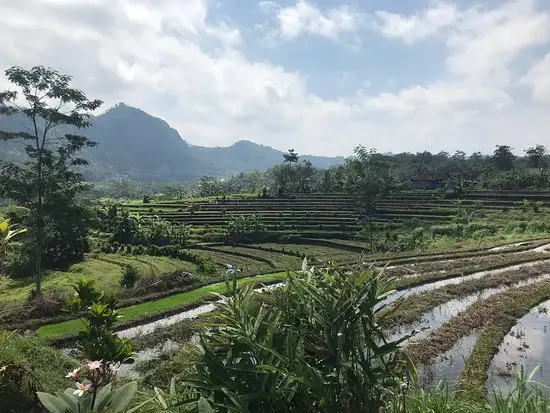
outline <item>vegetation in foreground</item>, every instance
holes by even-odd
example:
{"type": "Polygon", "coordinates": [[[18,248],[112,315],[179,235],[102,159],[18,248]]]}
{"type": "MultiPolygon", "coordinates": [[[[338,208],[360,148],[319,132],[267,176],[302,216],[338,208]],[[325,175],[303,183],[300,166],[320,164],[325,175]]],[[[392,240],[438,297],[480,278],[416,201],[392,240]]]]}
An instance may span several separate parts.
{"type": "Polygon", "coordinates": [[[160,363],[147,375],[145,383],[163,376],[168,381],[156,380],[159,387],[151,393],[137,393],[140,383],[117,380],[114,367],[131,360],[132,353],[125,341],[114,341],[107,347],[96,345],[113,339],[112,322],[117,316],[112,310],[98,313],[107,298],[88,284],[81,284],[72,305],[90,320],[80,342],[85,355],[94,360],[80,365],[35,341],[18,338],[6,342],[35,347],[32,353],[1,347],[2,362],[22,368],[44,356],[68,361],[45,368],[39,364],[40,371],[22,370],[37,386],[21,387],[15,392],[9,388],[20,377],[3,368],[0,382],[12,397],[10,408],[14,409],[13,401],[23,403],[27,412],[38,408],[38,400],[52,413],[108,412],[290,412],[378,412],[383,413],[458,412],[546,412],[550,405],[541,392],[529,384],[530,377],[520,376],[517,389],[509,395],[493,394],[490,403],[469,401],[442,386],[430,392],[416,390],[415,369],[400,346],[407,335],[388,343],[378,320],[393,311],[381,302],[394,292],[382,272],[370,270],[348,273],[334,266],[322,270],[305,267],[301,274],[288,273],[285,285],[269,295],[254,291],[252,286],[238,288],[235,281],[227,286],[231,291],[229,298],[217,304],[218,310],[201,333],[197,346],[189,345],[180,350],[182,363],[160,363]],[[52,388],[60,389],[64,380],[76,384],[63,393],[52,394],[52,388]],[[84,309],[87,300],[96,304],[84,309]],[[38,387],[38,399],[34,395],[38,387]]]}

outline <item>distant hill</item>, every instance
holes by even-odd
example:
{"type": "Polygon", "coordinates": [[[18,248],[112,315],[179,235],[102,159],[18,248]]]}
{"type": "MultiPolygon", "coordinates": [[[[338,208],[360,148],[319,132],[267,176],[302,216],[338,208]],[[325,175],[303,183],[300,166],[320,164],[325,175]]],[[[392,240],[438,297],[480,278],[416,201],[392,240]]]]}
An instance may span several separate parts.
{"type": "MultiPolygon", "coordinates": [[[[190,145],[167,123],[140,110],[120,103],[101,115],[92,119],[92,126],[83,133],[99,145],[88,150],[84,157],[91,161],[91,167],[87,169],[90,178],[99,180],[126,177],[133,180],[177,181],[195,178],[205,175],[226,176],[256,169],[262,171],[282,162],[282,152],[266,146],[247,141],[240,141],[228,147],[206,147],[190,145]]],[[[13,142],[0,142],[0,158],[16,159],[21,157],[22,146],[13,142]]],[[[326,168],[342,163],[345,159],[338,157],[302,156],[318,168],[326,168]]],[[[13,117],[9,118],[0,116],[0,130],[15,131],[23,130],[25,126],[24,119],[13,117]]]]}

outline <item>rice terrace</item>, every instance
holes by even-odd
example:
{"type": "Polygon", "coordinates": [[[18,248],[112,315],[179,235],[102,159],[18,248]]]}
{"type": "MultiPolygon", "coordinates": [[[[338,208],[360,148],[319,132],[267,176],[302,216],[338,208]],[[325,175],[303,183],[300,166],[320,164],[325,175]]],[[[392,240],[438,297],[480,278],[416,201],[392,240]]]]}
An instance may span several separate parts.
{"type": "MultiPolygon", "coordinates": [[[[44,66],[10,66],[4,73],[8,89],[0,92],[0,413],[123,413],[166,412],[230,413],[425,413],[550,413],[550,155],[544,145],[534,143],[521,149],[498,143],[466,154],[460,147],[454,153],[408,150],[394,155],[357,142],[347,156],[304,155],[293,149],[282,151],[246,140],[227,147],[190,145],[165,121],[122,103],[98,113],[103,104],[73,86],[73,78],[44,66]]],[[[208,30],[208,36],[221,36],[227,28],[226,22],[208,30]]]]}

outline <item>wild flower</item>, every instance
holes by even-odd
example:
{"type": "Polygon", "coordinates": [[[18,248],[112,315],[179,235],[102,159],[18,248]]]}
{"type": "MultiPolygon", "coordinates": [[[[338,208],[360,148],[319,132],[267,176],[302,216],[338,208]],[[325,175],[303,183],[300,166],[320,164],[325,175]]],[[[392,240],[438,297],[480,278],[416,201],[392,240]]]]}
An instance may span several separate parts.
{"type": "Polygon", "coordinates": [[[76,384],[77,388],[78,389],[73,392],[74,395],[78,395],[80,397],[87,391],[90,389],[90,385],[89,384],[85,384],[78,382],[76,384]]]}
{"type": "Polygon", "coordinates": [[[78,377],[78,373],[80,372],[80,368],[77,368],[70,372],[64,377],[69,378],[70,378],[75,381],[77,381],[78,377]]]}
{"type": "Polygon", "coordinates": [[[86,368],[91,371],[96,370],[100,368],[102,364],[102,360],[98,361],[88,361],[86,364],[86,368]]]}

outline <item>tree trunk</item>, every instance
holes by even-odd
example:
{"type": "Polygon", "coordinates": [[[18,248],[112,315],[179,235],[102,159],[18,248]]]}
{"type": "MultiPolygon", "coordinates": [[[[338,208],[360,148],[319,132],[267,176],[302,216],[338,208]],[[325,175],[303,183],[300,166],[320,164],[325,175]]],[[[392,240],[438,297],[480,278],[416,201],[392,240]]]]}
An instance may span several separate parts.
{"type": "Polygon", "coordinates": [[[36,295],[41,295],[41,284],[42,262],[42,241],[40,240],[37,244],[36,250],[35,273],[35,285],[36,295]]]}

